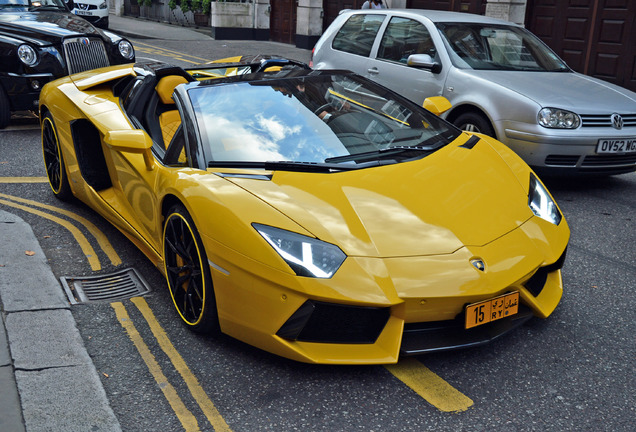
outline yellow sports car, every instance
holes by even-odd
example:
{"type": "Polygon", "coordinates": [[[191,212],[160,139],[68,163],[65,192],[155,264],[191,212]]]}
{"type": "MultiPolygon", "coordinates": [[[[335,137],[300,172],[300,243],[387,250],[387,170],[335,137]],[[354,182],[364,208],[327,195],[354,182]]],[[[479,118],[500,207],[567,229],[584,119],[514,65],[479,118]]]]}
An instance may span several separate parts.
{"type": "MultiPolygon", "coordinates": [[[[219,331],[270,352],[299,361],[334,364],[395,363],[399,356],[485,344],[535,316],[545,318],[553,312],[562,295],[561,270],[570,233],[564,217],[543,184],[521,159],[494,138],[460,131],[431,112],[366,79],[346,71],[315,71],[289,60],[263,59],[233,64],[209,64],[190,71],[160,63],[117,66],[72,75],[44,86],[40,108],[44,160],[53,193],[63,200],[75,196],[113,223],[163,272],[178,315],[194,332],[219,331]]],[[[443,98],[432,98],[424,105],[438,113],[450,107],[443,98]]]]}

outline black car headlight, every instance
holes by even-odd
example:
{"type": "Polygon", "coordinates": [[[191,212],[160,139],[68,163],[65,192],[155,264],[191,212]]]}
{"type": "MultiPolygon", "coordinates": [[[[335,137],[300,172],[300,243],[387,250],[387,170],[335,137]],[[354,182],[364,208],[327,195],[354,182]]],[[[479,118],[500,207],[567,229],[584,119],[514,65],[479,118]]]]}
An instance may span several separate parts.
{"type": "Polygon", "coordinates": [[[531,174],[530,180],[528,204],[533,213],[537,216],[556,225],[560,223],[562,216],[554,201],[550,196],[548,192],[534,174],[531,174]]]}
{"type": "Polygon", "coordinates": [[[38,56],[36,50],[29,45],[23,44],[18,47],[17,53],[20,60],[26,65],[31,67],[37,64],[38,60],[38,56]]]}
{"type": "Polygon", "coordinates": [[[123,39],[119,41],[118,46],[119,51],[120,55],[126,59],[131,60],[133,59],[134,55],[134,50],[132,44],[128,41],[123,39]]]}
{"type": "Polygon", "coordinates": [[[253,226],[284,260],[298,276],[318,278],[328,278],[332,277],[347,257],[338,246],[313,238],[274,227],[254,223],[253,226]]]}
{"type": "Polygon", "coordinates": [[[575,113],[565,110],[554,108],[542,108],[538,114],[538,121],[541,126],[548,128],[573,129],[578,128],[581,122],[579,116],[575,113]]]}

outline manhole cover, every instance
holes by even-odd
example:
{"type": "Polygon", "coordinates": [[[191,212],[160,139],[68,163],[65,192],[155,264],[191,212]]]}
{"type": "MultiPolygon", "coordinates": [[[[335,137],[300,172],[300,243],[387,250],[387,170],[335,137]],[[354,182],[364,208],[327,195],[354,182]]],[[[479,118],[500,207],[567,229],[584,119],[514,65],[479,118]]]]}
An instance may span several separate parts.
{"type": "Polygon", "coordinates": [[[108,302],[130,298],[148,293],[150,289],[148,285],[142,277],[134,268],[130,268],[113,273],[94,276],[70,277],[61,277],[60,279],[69,300],[71,304],[75,304],[95,302],[108,302]]]}

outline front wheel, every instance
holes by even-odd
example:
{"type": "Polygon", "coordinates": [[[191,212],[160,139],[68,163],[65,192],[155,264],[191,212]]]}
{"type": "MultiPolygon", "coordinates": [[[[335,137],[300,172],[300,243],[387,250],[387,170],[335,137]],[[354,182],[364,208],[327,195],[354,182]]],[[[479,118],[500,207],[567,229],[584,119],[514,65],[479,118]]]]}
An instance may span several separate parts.
{"type": "Polygon", "coordinates": [[[165,220],[163,237],[164,241],[164,258],[165,272],[170,293],[175,307],[184,323],[192,330],[199,333],[208,333],[218,329],[218,318],[214,293],[207,257],[200,238],[193,221],[185,208],[180,204],[172,207],[168,212],[165,220]]]}
{"type": "Polygon", "coordinates": [[[44,117],[42,122],[41,135],[42,148],[45,167],[50,186],[55,196],[62,201],[67,201],[71,199],[72,195],[67,176],[64,160],[62,155],[57,132],[55,126],[51,113],[47,113],[44,117]]]}
{"type": "Polygon", "coordinates": [[[467,112],[458,116],[453,123],[460,129],[469,132],[481,133],[496,138],[495,133],[488,119],[481,114],[471,112],[467,112]]]}

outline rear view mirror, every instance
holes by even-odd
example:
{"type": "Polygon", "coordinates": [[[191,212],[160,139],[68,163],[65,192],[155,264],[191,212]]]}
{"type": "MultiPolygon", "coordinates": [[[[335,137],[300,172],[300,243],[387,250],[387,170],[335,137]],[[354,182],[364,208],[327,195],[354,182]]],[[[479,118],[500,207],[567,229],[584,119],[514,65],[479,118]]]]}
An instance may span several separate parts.
{"type": "Polygon", "coordinates": [[[110,147],[118,151],[123,152],[141,154],[143,155],[145,164],[148,170],[152,170],[154,166],[151,150],[153,143],[152,139],[143,130],[121,130],[119,131],[108,131],[104,137],[104,142],[110,147]]]}
{"type": "Polygon", "coordinates": [[[429,70],[433,73],[437,73],[441,72],[442,68],[441,64],[434,61],[432,57],[428,54],[413,54],[408,57],[407,61],[407,65],[410,67],[420,68],[429,70]]]}
{"type": "Polygon", "coordinates": [[[450,109],[452,105],[448,99],[442,96],[434,96],[425,99],[423,105],[424,108],[436,115],[439,116],[450,109]]]}

